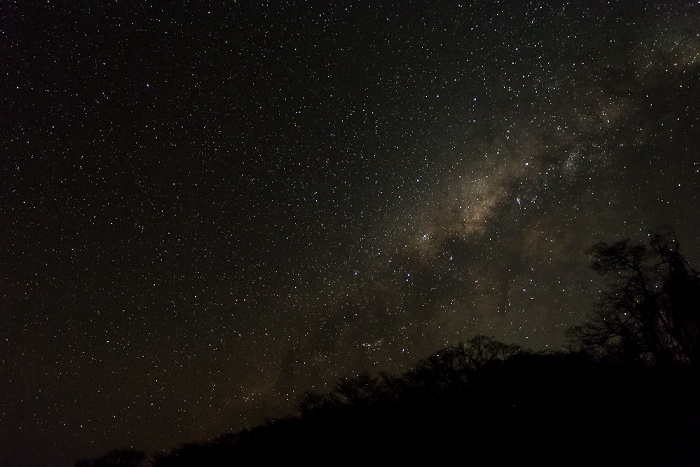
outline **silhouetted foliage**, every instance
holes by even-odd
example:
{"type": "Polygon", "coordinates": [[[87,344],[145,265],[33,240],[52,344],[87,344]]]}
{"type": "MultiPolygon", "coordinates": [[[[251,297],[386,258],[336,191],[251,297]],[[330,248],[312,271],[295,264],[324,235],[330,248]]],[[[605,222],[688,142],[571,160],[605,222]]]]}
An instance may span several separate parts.
{"type": "Polygon", "coordinates": [[[469,340],[467,345],[460,343],[455,346],[448,347],[419,362],[415,369],[406,374],[407,386],[412,391],[420,391],[437,397],[444,391],[454,391],[468,387],[472,379],[485,370],[496,367],[508,358],[523,351],[520,347],[512,344],[505,344],[487,336],[479,335],[469,340]]]}
{"type": "MultiPolygon", "coordinates": [[[[538,464],[556,462],[568,465],[690,465],[700,459],[700,448],[695,441],[700,433],[700,409],[698,405],[698,380],[681,368],[659,373],[638,365],[627,366],[583,352],[555,353],[531,353],[480,335],[466,343],[448,347],[425,359],[403,376],[361,374],[353,378],[341,379],[329,394],[306,393],[299,401],[299,415],[269,420],[264,424],[203,443],[183,444],[170,452],[156,455],[150,464],[156,467],[212,466],[289,461],[331,464],[357,462],[441,462],[460,454],[466,463],[500,465],[532,461],[538,464]]],[[[78,466],[125,465],[93,462],[78,466]]]]}
{"type": "Polygon", "coordinates": [[[572,329],[569,335],[580,342],[585,349],[596,354],[649,364],[661,364],[682,363],[696,366],[700,358],[698,344],[700,333],[700,279],[697,272],[688,266],[686,261],[679,252],[679,244],[673,232],[655,235],[650,243],[650,248],[625,240],[611,244],[599,243],[593,246],[590,251],[594,259],[591,268],[610,279],[609,289],[604,293],[595,314],[584,324],[572,329]]]}
{"type": "Polygon", "coordinates": [[[346,378],[341,380],[336,383],[335,393],[342,397],[345,403],[358,406],[370,404],[378,399],[383,389],[378,379],[373,377],[368,372],[364,372],[354,378],[346,378]]]}
{"type": "MultiPolygon", "coordinates": [[[[509,465],[526,463],[572,465],[700,465],[700,373],[691,368],[698,362],[698,305],[700,301],[700,280],[678,252],[678,243],[672,235],[653,237],[650,248],[624,241],[611,244],[599,243],[592,248],[593,268],[610,279],[610,287],[590,321],[572,331],[583,350],[563,352],[534,353],[483,335],[443,349],[418,362],[413,369],[400,376],[364,373],[339,380],[328,394],[305,393],[298,402],[297,413],[203,443],[183,444],[168,453],[157,454],[150,462],[153,467],[212,466],[298,462],[321,464],[430,462],[453,461],[455,457],[467,464],[509,465]]],[[[117,451],[98,459],[78,462],[79,467],[110,465],[141,465],[148,460],[143,455],[131,463],[115,463],[131,458],[117,451]]]]}

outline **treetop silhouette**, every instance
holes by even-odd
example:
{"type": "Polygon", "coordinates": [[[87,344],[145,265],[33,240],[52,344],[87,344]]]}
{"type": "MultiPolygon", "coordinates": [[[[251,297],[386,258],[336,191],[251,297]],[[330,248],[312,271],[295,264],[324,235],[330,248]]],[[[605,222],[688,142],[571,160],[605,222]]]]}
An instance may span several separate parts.
{"type": "Polygon", "coordinates": [[[679,252],[679,244],[674,232],[654,235],[648,247],[641,244],[634,244],[628,239],[609,244],[604,242],[597,243],[587,252],[593,256],[592,269],[609,279],[608,289],[603,293],[594,313],[583,325],[572,328],[567,335],[581,344],[582,348],[594,354],[647,364],[682,364],[697,366],[700,359],[698,344],[700,336],[700,278],[679,252]]]}

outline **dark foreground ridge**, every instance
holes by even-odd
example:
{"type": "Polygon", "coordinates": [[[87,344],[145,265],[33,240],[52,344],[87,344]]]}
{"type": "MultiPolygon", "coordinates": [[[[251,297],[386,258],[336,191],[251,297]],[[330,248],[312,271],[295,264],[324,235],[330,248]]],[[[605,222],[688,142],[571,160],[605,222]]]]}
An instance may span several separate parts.
{"type": "Polygon", "coordinates": [[[110,452],[101,458],[79,461],[75,466],[227,466],[253,462],[296,461],[317,464],[335,464],[455,460],[470,465],[502,465],[532,463],[539,465],[700,465],[700,376],[698,354],[700,323],[700,280],[697,272],[687,265],[672,234],[654,236],[649,248],[624,242],[596,245],[591,251],[596,271],[611,277],[611,289],[602,296],[600,305],[585,324],[571,331],[572,349],[562,353],[532,353],[485,336],[476,336],[466,343],[448,347],[419,362],[414,369],[401,376],[363,374],[338,381],[334,390],[327,394],[306,393],[300,400],[296,414],[201,444],[184,444],[170,452],[152,455],[130,450],[110,452]]]}
{"type": "Polygon", "coordinates": [[[527,460],[539,462],[560,462],[565,465],[696,465],[700,455],[700,417],[697,376],[680,369],[649,370],[611,365],[609,361],[596,361],[581,353],[541,354],[518,353],[505,360],[496,359],[486,362],[478,372],[472,365],[460,365],[464,346],[457,346],[438,353],[401,378],[362,376],[341,381],[335,391],[326,395],[307,394],[300,405],[300,414],[237,433],[225,435],[209,443],[183,445],[166,454],[157,455],[148,462],[144,454],[131,457],[144,463],[115,463],[120,456],[79,462],[78,466],[126,465],[185,466],[209,465],[214,466],[235,465],[240,462],[294,460],[333,464],[351,461],[426,459],[445,459],[456,455],[465,462],[502,464],[527,460]]]}

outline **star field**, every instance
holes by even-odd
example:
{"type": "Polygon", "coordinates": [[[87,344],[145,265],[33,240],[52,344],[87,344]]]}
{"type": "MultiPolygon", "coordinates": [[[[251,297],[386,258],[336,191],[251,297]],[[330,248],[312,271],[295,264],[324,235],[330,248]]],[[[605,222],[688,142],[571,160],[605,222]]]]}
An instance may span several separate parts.
{"type": "Polygon", "coordinates": [[[697,212],[700,207],[700,36],[698,3],[674,1],[509,2],[334,2],[133,2],[29,1],[0,3],[1,112],[0,137],[0,308],[1,318],[0,465],[67,465],[116,447],[166,451],[181,442],[208,439],[290,413],[303,391],[330,389],[338,378],[366,371],[401,372],[439,348],[483,334],[534,349],[562,349],[565,329],[582,321],[603,285],[591,270],[585,250],[596,242],[631,237],[638,241],[662,226],[673,227],[691,264],[700,259],[697,212]]]}

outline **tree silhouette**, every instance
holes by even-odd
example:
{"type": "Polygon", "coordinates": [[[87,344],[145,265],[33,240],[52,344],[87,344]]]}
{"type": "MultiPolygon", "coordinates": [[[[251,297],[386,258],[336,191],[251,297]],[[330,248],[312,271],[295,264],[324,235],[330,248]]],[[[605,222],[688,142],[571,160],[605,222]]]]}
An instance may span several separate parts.
{"type": "Polygon", "coordinates": [[[468,345],[465,350],[469,365],[477,371],[481,371],[496,362],[502,362],[517,354],[521,353],[523,350],[520,346],[513,344],[507,344],[485,335],[477,335],[468,341],[468,345]]]}
{"type": "Polygon", "coordinates": [[[357,406],[367,405],[375,401],[382,390],[379,380],[373,377],[368,372],[364,372],[354,378],[345,378],[338,381],[334,392],[348,403],[357,406]]]}
{"type": "Polygon", "coordinates": [[[300,398],[296,408],[303,417],[311,417],[321,413],[326,413],[336,408],[341,404],[335,393],[323,394],[312,392],[305,392],[300,398]]]}
{"type": "Polygon", "coordinates": [[[464,446],[464,460],[476,464],[510,465],[520,463],[583,465],[698,465],[700,429],[700,347],[700,277],[681,255],[674,233],[653,235],[648,246],[627,241],[595,244],[588,252],[593,256],[592,268],[610,281],[595,311],[583,325],[571,329],[569,334],[583,349],[566,352],[531,352],[480,334],[466,342],[446,347],[416,363],[415,367],[400,376],[364,373],[340,379],[328,394],[305,393],[298,403],[297,413],[200,444],[183,444],[168,453],[155,454],[151,460],[137,451],[112,451],[101,458],[79,461],[77,467],[124,466],[176,467],[202,465],[214,466],[301,462],[315,464],[367,462],[371,452],[373,462],[414,463],[454,459],[454,446],[464,446]]]}
{"type": "Polygon", "coordinates": [[[674,364],[681,363],[696,366],[700,360],[698,342],[700,335],[700,279],[697,272],[688,266],[686,261],[679,252],[679,244],[673,231],[654,235],[649,247],[639,244],[632,244],[629,239],[610,244],[601,242],[593,246],[589,251],[593,258],[592,269],[609,279],[609,289],[604,292],[594,315],[585,324],[570,329],[569,336],[582,344],[589,352],[647,364],[674,364]]]}

